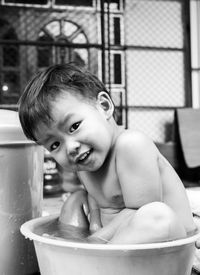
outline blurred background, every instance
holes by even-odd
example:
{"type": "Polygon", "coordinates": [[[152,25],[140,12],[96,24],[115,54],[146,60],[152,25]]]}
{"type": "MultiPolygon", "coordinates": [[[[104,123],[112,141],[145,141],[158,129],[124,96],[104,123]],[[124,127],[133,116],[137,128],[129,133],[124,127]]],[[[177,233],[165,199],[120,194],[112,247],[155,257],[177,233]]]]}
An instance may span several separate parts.
{"type": "MultiPolygon", "coordinates": [[[[17,102],[28,80],[38,71],[52,64],[73,61],[85,66],[102,80],[110,91],[116,106],[115,116],[117,123],[122,125],[126,128],[133,128],[142,131],[148,135],[158,144],[174,144],[175,136],[174,124],[175,110],[186,107],[193,108],[199,108],[200,102],[200,11],[200,0],[184,0],[180,1],[168,0],[0,0],[0,108],[17,110],[17,102]]],[[[170,153],[174,155],[174,148],[172,148],[170,153]]]]}

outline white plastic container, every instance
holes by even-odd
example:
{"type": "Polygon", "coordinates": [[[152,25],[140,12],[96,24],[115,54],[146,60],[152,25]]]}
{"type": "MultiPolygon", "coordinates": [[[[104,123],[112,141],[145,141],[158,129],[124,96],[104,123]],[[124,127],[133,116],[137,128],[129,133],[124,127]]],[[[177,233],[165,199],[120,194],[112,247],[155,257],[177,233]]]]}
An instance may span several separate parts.
{"type": "Polygon", "coordinates": [[[38,259],[41,275],[64,275],[68,274],[73,275],[143,275],[191,275],[191,271],[194,259],[195,249],[195,243],[200,236],[199,232],[190,237],[183,239],[174,241],[148,244],[126,245],[96,244],[70,242],[46,237],[36,234],[37,228],[55,220],[59,216],[53,215],[31,220],[22,225],[21,230],[22,234],[34,242],[38,259]]]}
{"type": "Polygon", "coordinates": [[[26,139],[24,135],[19,121],[17,112],[8,110],[0,110],[0,275],[28,275],[38,271],[38,264],[33,244],[23,238],[20,232],[20,226],[26,221],[41,216],[42,210],[43,186],[43,148],[26,139]]]}

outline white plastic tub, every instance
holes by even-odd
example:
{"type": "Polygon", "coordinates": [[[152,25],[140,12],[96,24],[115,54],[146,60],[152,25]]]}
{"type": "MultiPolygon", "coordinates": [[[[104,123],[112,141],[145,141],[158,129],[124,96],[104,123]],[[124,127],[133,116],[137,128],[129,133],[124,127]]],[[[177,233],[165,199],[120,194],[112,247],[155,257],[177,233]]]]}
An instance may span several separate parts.
{"type": "Polygon", "coordinates": [[[52,239],[38,235],[34,232],[38,227],[43,225],[56,219],[57,215],[52,215],[31,220],[22,225],[21,230],[22,234],[34,242],[35,247],[40,269],[41,275],[123,275],[121,274],[127,275],[131,274],[138,275],[190,275],[194,258],[195,248],[195,243],[200,236],[199,232],[190,237],[183,239],[169,242],[155,243],[150,244],[124,245],[97,244],[81,243],[52,239]]]}

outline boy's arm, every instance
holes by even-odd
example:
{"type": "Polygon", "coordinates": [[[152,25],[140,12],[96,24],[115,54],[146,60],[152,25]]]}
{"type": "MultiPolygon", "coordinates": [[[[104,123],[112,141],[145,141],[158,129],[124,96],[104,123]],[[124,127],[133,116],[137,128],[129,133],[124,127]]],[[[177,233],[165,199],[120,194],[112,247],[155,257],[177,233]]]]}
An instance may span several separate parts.
{"type": "Polygon", "coordinates": [[[63,190],[66,192],[72,193],[78,190],[81,190],[85,188],[83,186],[79,179],[77,174],[73,172],[63,171],[62,174],[63,181],[62,186],[63,190]]]}
{"type": "Polygon", "coordinates": [[[117,141],[116,148],[116,167],[126,207],[131,208],[138,208],[147,203],[155,201],[162,201],[162,189],[159,169],[158,162],[158,151],[156,147],[152,141],[147,137],[141,133],[132,131],[127,131],[121,135],[117,141]]]}
{"type": "Polygon", "coordinates": [[[100,210],[98,205],[94,199],[88,194],[88,198],[89,214],[90,230],[92,232],[94,232],[100,229],[101,227],[102,229],[102,226],[100,214],[100,210]]]}

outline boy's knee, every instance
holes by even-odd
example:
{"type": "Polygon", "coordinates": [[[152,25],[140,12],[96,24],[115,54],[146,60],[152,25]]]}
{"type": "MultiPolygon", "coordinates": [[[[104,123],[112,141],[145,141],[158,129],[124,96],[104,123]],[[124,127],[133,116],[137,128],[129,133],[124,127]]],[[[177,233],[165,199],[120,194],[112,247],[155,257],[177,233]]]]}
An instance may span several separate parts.
{"type": "Polygon", "coordinates": [[[155,222],[157,221],[157,222],[165,220],[171,220],[171,219],[175,213],[174,212],[171,208],[164,203],[160,202],[153,202],[145,205],[138,209],[136,216],[137,217],[143,218],[145,220],[151,220],[155,222]]]}
{"type": "Polygon", "coordinates": [[[161,202],[154,202],[143,206],[138,210],[133,221],[135,226],[139,227],[145,234],[149,235],[149,239],[153,239],[150,241],[164,241],[176,239],[186,237],[186,231],[184,227],[173,210],[165,204],[161,202]]]}

